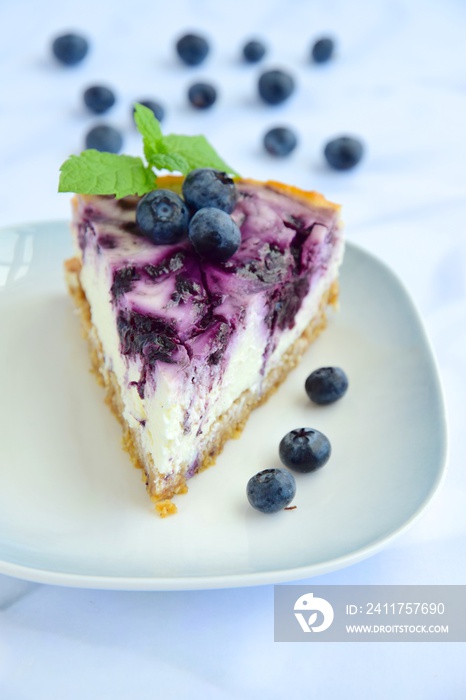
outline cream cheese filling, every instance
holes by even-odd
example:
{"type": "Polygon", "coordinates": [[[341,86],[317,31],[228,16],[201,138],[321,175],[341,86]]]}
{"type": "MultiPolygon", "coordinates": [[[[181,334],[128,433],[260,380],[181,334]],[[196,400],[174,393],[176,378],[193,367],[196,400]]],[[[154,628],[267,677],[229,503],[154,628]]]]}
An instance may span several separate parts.
{"type": "Polygon", "coordinates": [[[139,396],[136,385],[140,377],[141,367],[137,361],[121,355],[115,314],[110,293],[111,282],[109,270],[91,247],[86,250],[86,260],[81,273],[81,282],[92,311],[92,322],[96,329],[105,354],[105,366],[114,373],[119,384],[124,405],[124,419],[137,434],[141,448],[152,460],[159,474],[166,475],[176,473],[195,463],[217,421],[247,389],[260,394],[263,376],[279,364],[282,356],[300,336],[318,311],[322,296],[336,278],[343,254],[343,242],[340,238],[336,244],[327,270],[311,287],[296,316],[293,328],[283,331],[266,364],[264,374],[263,359],[269,332],[265,325],[266,299],[260,293],[254,296],[248,308],[243,327],[237,329],[227,349],[225,363],[210,368],[195,360],[187,367],[157,362],[155,391],[147,384],[144,399],[139,396]]]}

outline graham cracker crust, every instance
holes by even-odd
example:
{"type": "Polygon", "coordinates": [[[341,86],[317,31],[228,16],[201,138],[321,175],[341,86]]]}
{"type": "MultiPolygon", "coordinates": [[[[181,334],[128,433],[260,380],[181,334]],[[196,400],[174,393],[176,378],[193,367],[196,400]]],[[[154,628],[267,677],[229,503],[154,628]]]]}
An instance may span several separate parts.
{"type": "MultiPolygon", "coordinates": [[[[123,404],[120,388],[114,373],[105,366],[102,344],[92,323],[90,306],[80,282],[81,261],[75,257],[65,261],[64,267],[66,280],[71,297],[80,315],[83,334],[88,342],[92,368],[99,383],[106,391],[105,401],[121,424],[123,433],[123,446],[130,456],[134,466],[141,469],[147,490],[160,516],[165,517],[176,512],[176,506],[170,499],[175,495],[187,492],[185,473],[189,465],[185,465],[184,471],[168,477],[157,473],[156,465],[143,453],[136,431],[128,426],[123,417],[123,404]]],[[[298,365],[301,357],[327,324],[326,311],[328,306],[336,306],[338,302],[338,282],[334,281],[322,298],[318,313],[301,335],[283,356],[279,366],[272,369],[264,379],[262,395],[258,395],[249,390],[245,391],[235,402],[216,422],[215,429],[199,459],[199,465],[196,471],[201,471],[214,464],[227,440],[239,437],[253,409],[266,402],[284,381],[292,369],[298,365]]]]}

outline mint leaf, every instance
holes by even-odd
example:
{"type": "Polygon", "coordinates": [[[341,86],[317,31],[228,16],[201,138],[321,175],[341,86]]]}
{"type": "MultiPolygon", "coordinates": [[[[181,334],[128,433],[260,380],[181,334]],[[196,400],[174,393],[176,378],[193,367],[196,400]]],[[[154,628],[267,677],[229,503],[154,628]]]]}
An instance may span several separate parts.
{"type": "Polygon", "coordinates": [[[73,155],[62,165],[60,171],[59,192],[76,192],[84,194],[115,195],[118,199],[130,195],[142,195],[156,188],[155,176],[151,169],[145,166],[140,158],[131,156],[112,154],[89,149],[84,151],[78,156],[73,155]]]}
{"type": "Polygon", "coordinates": [[[161,141],[163,137],[159,122],[155,116],[151,109],[137,102],[134,107],[134,118],[138,129],[142,136],[154,141],[161,141]]]}
{"type": "Polygon", "coordinates": [[[203,168],[207,167],[217,169],[233,175],[239,175],[230,166],[225,163],[204,136],[200,135],[196,136],[188,136],[182,135],[170,134],[163,137],[163,142],[165,147],[169,153],[182,155],[187,162],[190,170],[198,168],[203,168]]]}
{"type": "Polygon", "coordinates": [[[163,136],[160,125],[152,111],[141,104],[135,104],[135,119],[137,127],[143,137],[144,153],[149,164],[158,169],[180,172],[185,175],[194,168],[209,167],[219,169],[236,175],[235,171],[223,161],[204,136],[187,136],[172,134],[163,136]]]}
{"type": "Polygon", "coordinates": [[[192,168],[191,168],[186,160],[183,156],[176,154],[153,153],[150,161],[152,166],[159,170],[164,169],[173,172],[179,172],[185,175],[189,173],[192,168]]]}
{"type": "Polygon", "coordinates": [[[144,155],[148,163],[157,167],[153,161],[154,156],[160,152],[166,153],[163,144],[163,137],[160,125],[154,114],[150,109],[143,105],[136,103],[134,109],[134,117],[136,125],[143,138],[144,155]]]}

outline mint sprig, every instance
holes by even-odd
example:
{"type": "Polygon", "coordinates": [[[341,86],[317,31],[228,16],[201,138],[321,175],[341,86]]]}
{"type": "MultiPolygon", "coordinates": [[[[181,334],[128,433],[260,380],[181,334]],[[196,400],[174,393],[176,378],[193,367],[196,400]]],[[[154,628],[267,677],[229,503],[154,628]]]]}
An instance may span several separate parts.
{"type": "Polygon", "coordinates": [[[84,194],[111,195],[120,198],[130,195],[142,195],[156,189],[157,171],[164,170],[186,174],[195,168],[208,167],[218,169],[233,175],[238,175],[232,168],[223,161],[204,136],[163,135],[158,121],[151,110],[140,104],[135,104],[135,119],[136,125],[143,138],[143,147],[146,164],[138,157],[106,153],[90,149],[84,151],[79,155],[70,156],[60,167],[59,192],[74,192],[84,194]]]}

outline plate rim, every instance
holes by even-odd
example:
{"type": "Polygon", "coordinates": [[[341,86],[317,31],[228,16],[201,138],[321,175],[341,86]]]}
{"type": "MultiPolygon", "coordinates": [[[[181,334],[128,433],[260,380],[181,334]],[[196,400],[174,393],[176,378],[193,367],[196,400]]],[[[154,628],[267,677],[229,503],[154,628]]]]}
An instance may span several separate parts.
{"type": "MultiPolygon", "coordinates": [[[[36,583],[88,589],[141,591],[196,590],[218,589],[270,585],[302,580],[332,572],[362,561],[378,553],[411,528],[430,507],[445,481],[448,470],[449,441],[446,402],[437,358],[420,312],[403,281],[384,260],[362,246],[346,239],[345,248],[366,259],[373,265],[379,266],[384,272],[399,288],[415,319],[433,370],[431,378],[435,385],[441,422],[439,426],[439,464],[433,482],[423,501],[400,526],[366,545],[343,555],[324,561],[297,567],[256,572],[213,575],[162,577],[100,575],[64,572],[19,564],[0,558],[0,574],[36,583]]],[[[13,224],[0,227],[0,234],[24,228],[44,227],[48,225],[70,227],[67,219],[51,219],[42,221],[13,224]]]]}

